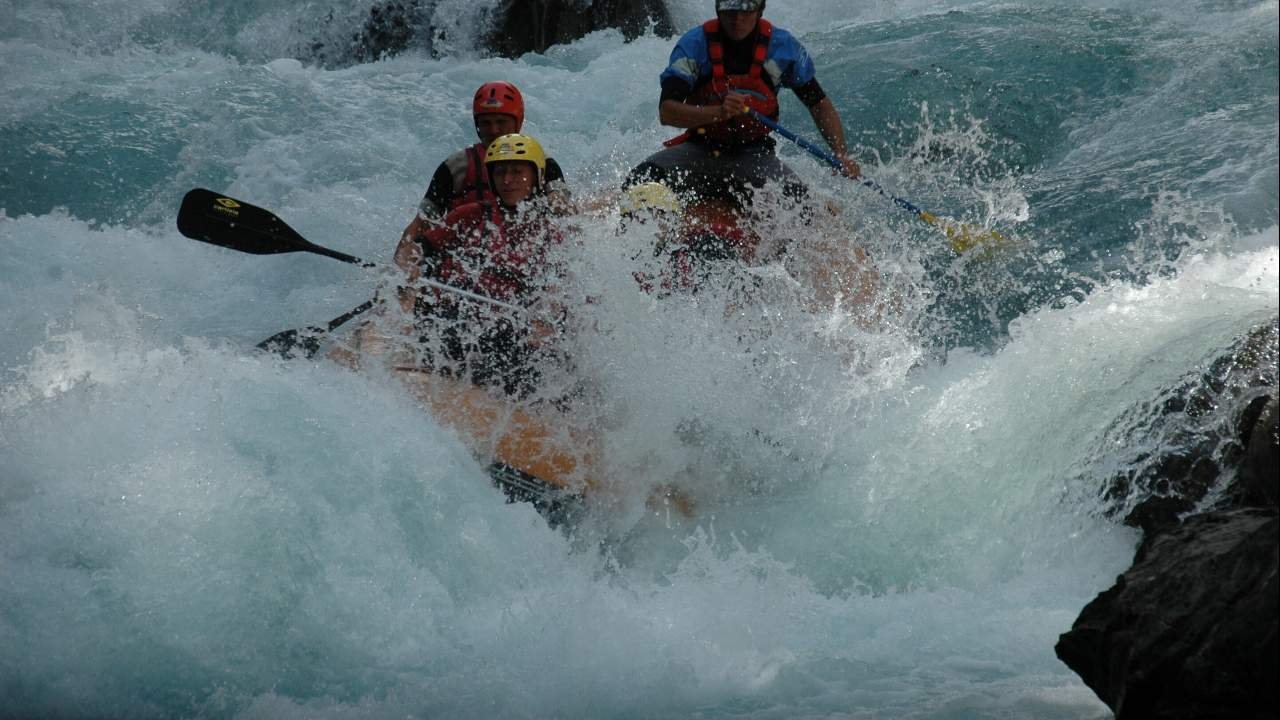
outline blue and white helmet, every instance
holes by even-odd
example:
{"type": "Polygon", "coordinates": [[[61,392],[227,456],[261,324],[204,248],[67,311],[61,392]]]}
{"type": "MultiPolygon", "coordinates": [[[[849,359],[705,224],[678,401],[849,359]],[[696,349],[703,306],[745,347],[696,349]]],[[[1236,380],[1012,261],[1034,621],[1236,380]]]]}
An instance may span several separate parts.
{"type": "Polygon", "coordinates": [[[741,11],[748,12],[763,11],[765,4],[765,0],[716,0],[716,12],[729,11],[741,11]]]}

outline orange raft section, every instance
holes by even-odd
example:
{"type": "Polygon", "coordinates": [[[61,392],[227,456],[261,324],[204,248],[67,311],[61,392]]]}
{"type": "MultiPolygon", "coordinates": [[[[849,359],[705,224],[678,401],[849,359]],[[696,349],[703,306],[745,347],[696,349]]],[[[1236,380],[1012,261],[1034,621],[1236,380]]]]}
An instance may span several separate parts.
{"type": "Polygon", "coordinates": [[[576,494],[591,491],[599,486],[598,440],[590,433],[573,426],[566,416],[554,410],[543,412],[530,408],[521,408],[506,400],[497,398],[471,383],[414,368],[397,368],[397,373],[413,394],[438,421],[456,431],[475,455],[513,468],[555,488],[576,494]]]}
{"type": "MultiPolygon", "coordinates": [[[[554,409],[542,412],[517,406],[507,400],[497,398],[469,382],[434,374],[418,368],[395,368],[414,395],[438,421],[459,433],[475,456],[525,475],[568,496],[586,496],[603,489],[598,436],[574,425],[568,417],[554,409]]],[[[695,502],[677,487],[664,484],[654,488],[646,502],[651,509],[669,505],[686,517],[693,517],[695,502]]],[[[525,484],[510,472],[494,473],[491,466],[490,473],[499,484],[509,490],[525,484]]],[[[523,495],[524,499],[536,499],[541,493],[535,488],[523,495]]]]}

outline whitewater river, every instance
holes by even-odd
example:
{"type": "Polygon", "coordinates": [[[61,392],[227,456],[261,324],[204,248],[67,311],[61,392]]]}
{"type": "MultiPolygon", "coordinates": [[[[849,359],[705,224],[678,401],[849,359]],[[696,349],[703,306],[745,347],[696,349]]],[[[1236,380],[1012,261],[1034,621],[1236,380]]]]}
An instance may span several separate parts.
{"type": "MultiPolygon", "coordinates": [[[[765,15],[805,42],[868,176],[923,207],[1004,232],[1009,244],[995,256],[953,256],[933,229],[783,143],[779,153],[842,213],[841,242],[865,247],[883,275],[884,317],[869,326],[854,309],[806,304],[779,267],[762,272],[755,296],[649,297],[632,279],[654,237],[616,230],[617,214],[578,218],[568,249],[573,291],[595,299],[576,308],[575,360],[599,402],[594,415],[615,485],[572,533],[551,529],[530,506],[507,504],[463,444],[384,375],[256,354],[253,344],[279,330],[326,321],[368,298],[388,277],[311,254],[252,256],[182,238],[173,223],[184,192],[205,186],[272,210],[311,241],[368,259],[387,260],[438,162],[474,139],[467,104],[479,83],[507,78],[526,94],[529,123],[582,197],[605,194],[673,132],[656,121],[657,81],[672,41],[606,32],[514,61],[481,57],[474,40],[487,3],[443,0],[423,12],[442,31],[431,44],[379,62],[349,63],[333,50],[358,31],[370,1],[0,0],[0,718],[1108,718],[1109,712],[1052,651],[1086,602],[1128,566],[1138,539],[1098,492],[1132,454],[1112,445],[1116,420],[1202,369],[1241,335],[1277,316],[1278,13],[1276,1],[1034,2],[772,0],[765,15]],[[650,490],[678,482],[699,506],[693,519],[644,505],[650,490]]],[[[707,19],[711,0],[676,0],[671,8],[681,29],[707,19]]],[[[787,94],[781,122],[816,139],[808,114],[787,94]]]]}

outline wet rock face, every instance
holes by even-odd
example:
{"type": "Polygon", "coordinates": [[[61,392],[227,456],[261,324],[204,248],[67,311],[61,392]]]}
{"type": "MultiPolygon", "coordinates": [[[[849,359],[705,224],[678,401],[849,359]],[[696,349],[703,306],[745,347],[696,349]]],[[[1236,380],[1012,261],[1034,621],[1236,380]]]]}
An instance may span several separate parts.
{"type": "Polygon", "coordinates": [[[1277,697],[1279,608],[1280,524],[1275,509],[1245,509],[1207,513],[1144,542],[1133,567],[1084,609],[1070,632],[1061,636],[1056,652],[1116,713],[1118,720],[1150,719],[1276,718],[1280,703],[1277,697]]]}
{"type": "Polygon", "coordinates": [[[1277,343],[1280,339],[1280,319],[1256,328],[1203,370],[1120,418],[1105,434],[1105,446],[1125,448],[1107,463],[1127,469],[1103,481],[1103,493],[1114,514],[1128,524],[1149,533],[1175,524],[1217,490],[1226,504],[1260,504],[1266,495],[1252,483],[1223,487],[1223,480],[1233,479],[1237,469],[1243,473],[1246,456],[1255,450],[1252,434],[1265,407],[1277,394],[1277,343]]]}
{"type": "Polygon", "coordinates": [[[331,10],[323,16],[315,18],[311,41],[296,50],[300,59],[329,68],[343,67],[369,62],[396,55],[409,49],[432,50],[432,36],[429,17],[434,0],[378,0],[364,16],[346,16],[331,10]]]}
{"type": "MultiPolygon", "coordinates": [[[[485,38],[486,47],[477,49],[508,57],[517,57],[529,52],[541,53],[553,45],[570,42],[594,31],[610,28],[620,29],[627,41],[641,36],[651,28],[658,35],[669,37],[676,32],[664,0],[504,0],[488,19],[494,29],[485,38]]],[[[317,37],[304,52],[309,58],[329,68],[374,61],[412,49],[438,54],[433,42],[439,29],[431,26],[436,0],[378,0],[355,29],[331,13],[320,21],[322,37],[317,37]]]]}
{"type": "Polygon", "coordinates": [[[1246,454],[1240,470],[1240,481],[1247,499],[1253,503],[1276,506],[1280,489],[1280,424],[1276,415],[1280,409],[1280,397],[1272,396],[1258,414],[1257,420],[1250,423],[1247,418],[1243,426],[1248,435],[1246,454]]]}
{"type": "Polygon", "coordinates": [[[508,0],[500,11],[496,29],[490,36],[490,47],[500,55],[514,57],[530,52],[541,53],[551,46],[576,40],[593,31],[609,28],[619,28],[628,41],[643,34],[652,26],[656,34],[669,38],[675,30],[664,0],[508,0]]]}
{"type": "Polygon", "coordinates": [[[374,5],[360,32],[354,39],[352,49],[353,58],[357,63],[370,62],[405,51],[417,41],[418,28],[422,27],[425,16],[421,2],[417,0],[392,0],[374,5]]]}
{"type": "Polygon", "coordinates": [[[1103,489],[1117,516],[1146,533],[1132,567],[1084,609],[1070,631],[1061,636],[1055,651],[1123,720],[1142,718],[1173,720],[1279,717],[1280,660],[1277,637],[1280,628],[1280,513],[1277,508],[1277,486],[1280,481],[1280,429],[1277,425],[1277,343],[1280,319],[1254,330],[1200,374],[1119,420],[1106,439],[1139,449],[1119,459],[1132,469],[1108,480],[1103,489]]]}

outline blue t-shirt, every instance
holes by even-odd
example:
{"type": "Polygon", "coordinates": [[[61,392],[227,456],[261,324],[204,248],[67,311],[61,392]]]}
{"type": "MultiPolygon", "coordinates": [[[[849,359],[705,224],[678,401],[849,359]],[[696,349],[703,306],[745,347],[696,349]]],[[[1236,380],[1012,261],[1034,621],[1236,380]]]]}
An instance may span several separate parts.
{"type": "MultiPolygon", "coordinates": [[[[803,45],[787,30],[773,26],[763,68],[765,79],[775,88],[787,87],[793,90],[814,80],[816,73],[812,60],[803,45]]],[[[711,79],[712,69],[707,36],[701,25],[685,33],[680,39],[671,53],[668,66],[659,78],[660,85],[670,78],[677,78],[696,88],[711,79]]]]}

